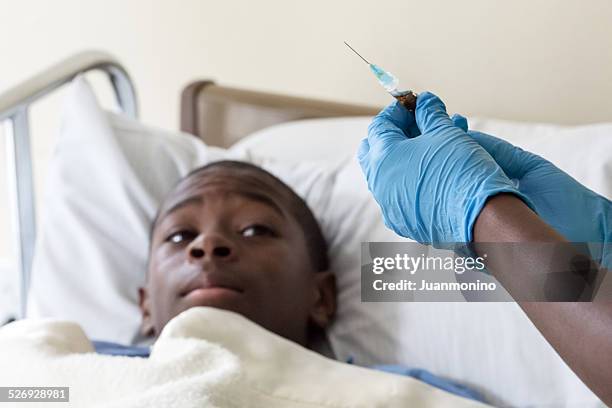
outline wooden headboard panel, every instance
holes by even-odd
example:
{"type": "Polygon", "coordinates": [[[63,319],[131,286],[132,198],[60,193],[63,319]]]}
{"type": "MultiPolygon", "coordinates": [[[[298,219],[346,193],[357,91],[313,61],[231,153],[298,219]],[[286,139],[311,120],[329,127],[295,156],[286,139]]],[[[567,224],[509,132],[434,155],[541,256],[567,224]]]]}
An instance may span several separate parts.
{"type": "Polygon", "coordinates": [[[293,120],[328,117],[374,115],[382,108],[340,103],[232,88],[218,85],[211,81],[197,81],[190,84],[183,90],[181,98],[181,130],[198,136],[209,145],[224,147],[228,147],[248,134],[272,125],[293,120]]]}

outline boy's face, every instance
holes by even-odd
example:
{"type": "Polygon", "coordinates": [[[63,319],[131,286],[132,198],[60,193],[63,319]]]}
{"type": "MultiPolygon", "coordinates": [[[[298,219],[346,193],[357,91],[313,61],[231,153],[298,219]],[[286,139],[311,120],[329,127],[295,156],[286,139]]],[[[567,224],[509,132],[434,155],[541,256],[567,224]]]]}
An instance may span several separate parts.
{"type": "Polygon", "coordinates": [[[303,231],[291,211],[289,194],[263,173],[242,170],[238,176],[229,169],[213,167],[183,180],[162,206],[153,232],[146,288],[140,288],[140,303],[143,316],[143,331],[156,336],[169,320],[191,307],[210,306],[237,312],[271,331],[301,344],[306,344],[309,324],[325,328],[335,310],[335,288],[333,276],[328,271],[316,272],[309,257],[303,231]]]}

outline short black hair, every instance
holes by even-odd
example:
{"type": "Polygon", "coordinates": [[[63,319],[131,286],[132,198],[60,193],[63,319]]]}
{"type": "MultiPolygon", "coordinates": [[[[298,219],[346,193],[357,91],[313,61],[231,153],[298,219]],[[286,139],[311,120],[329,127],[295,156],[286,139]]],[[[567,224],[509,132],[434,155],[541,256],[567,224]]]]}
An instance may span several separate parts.
{"type": "MultiPolygon", "coordinates": [[[[290,200],[290,210],[293,216],[300,226],[304,235],[307,247],[307,251],[313,267],[317,272],[329,270],[329,260],[327,243],[321,230],[319,223],[305,201],[290,187],[274,175],[260,167],[250,163],[246,162],[230,160],[223,160],[210,163],[195,169],[179,180],[172,191],[188,179],[206,171],[218,168],[249,172],[255,172],[265,176],[284,191],[288,193],[290,200]]],[[[153,234],[160,212],[163,207],[163,204],[158,211],[151,225],[150,236],[150,241],[152,241],[153,234]]]]}

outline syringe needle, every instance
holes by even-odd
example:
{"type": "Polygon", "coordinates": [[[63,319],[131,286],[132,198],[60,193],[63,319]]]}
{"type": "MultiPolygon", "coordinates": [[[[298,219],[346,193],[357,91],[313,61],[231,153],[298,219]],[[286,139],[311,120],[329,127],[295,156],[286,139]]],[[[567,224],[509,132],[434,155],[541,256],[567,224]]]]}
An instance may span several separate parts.
{"type": "Polygon", "coordinates": [[[363,57],[354,49],[345,41],[344,40],[345,45],[346,45],[357,55],[364,61],[369,65],[372,65],[363,57]]]}
{"type": "Polygon", "coordinates": [[[389,93],[400,102],[400,104],[410,111],[414,111],[416,108],[416,100],[418,95],[414,92],[410,90],[404,91],[400,91],[398,88],[399,80],[390,73],[384,70],[380,67],[374,64],[371,64],[345,41],[344,44],[363,60],[369,67],[372,72],[376,77],[379,82],[385,89],[389,93]]]}

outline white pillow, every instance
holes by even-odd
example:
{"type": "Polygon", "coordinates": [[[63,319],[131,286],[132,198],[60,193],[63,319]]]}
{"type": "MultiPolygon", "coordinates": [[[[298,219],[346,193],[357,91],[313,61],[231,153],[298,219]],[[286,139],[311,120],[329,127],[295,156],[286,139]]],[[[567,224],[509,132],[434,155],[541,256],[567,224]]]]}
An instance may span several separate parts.
{"type": "MultiPolygon", "coordinates": [[[[369,193],[359,166],[354,157],[359,141],[367,135],[367,127],[372,118],[359,118],[307,120],[283,124],[260,131],[238,143],[234,148],[277,159],[283,159],[297,146],[303,159],[337,160],[344,157],[345,165],[338,171],[327,211],[321,218],[331,229],[330,240],[332,265],[337,274],[339,287],[339,313],[335,324],[330,331],[332,346],[339,359],[352,357],[360,364],[399,363],[428,369],[434,373],[468,383],[482,391],[493,404],[503,406],[574,406],[587,407],[601,405],[597,398],[572,372],[514,303],[362,303],[360,297],[360,243],[367,241],[396,241],[400,239],[384,227],[378,206],[369,193]]],[[[502,137],[526,149],[543,155],[592,189],[608,197],[612,196],[612,124],[605,124],[573,128],[548,125],[534,125],[479,119],[469,121],[471,127],[502,137]]]]}
{"type": "Polygon", "coordinates": [[[353,155],[356,143],[366,136],[371,117],[348,117],[342,118],[309,119],[283,123],[255,132],[239,141],[232,146],[232,150],[245,150],[260,157],[268,157],[279,161],[296,163],[305,160],[336,163],[345,159],[350,159],[353,155]]]}

